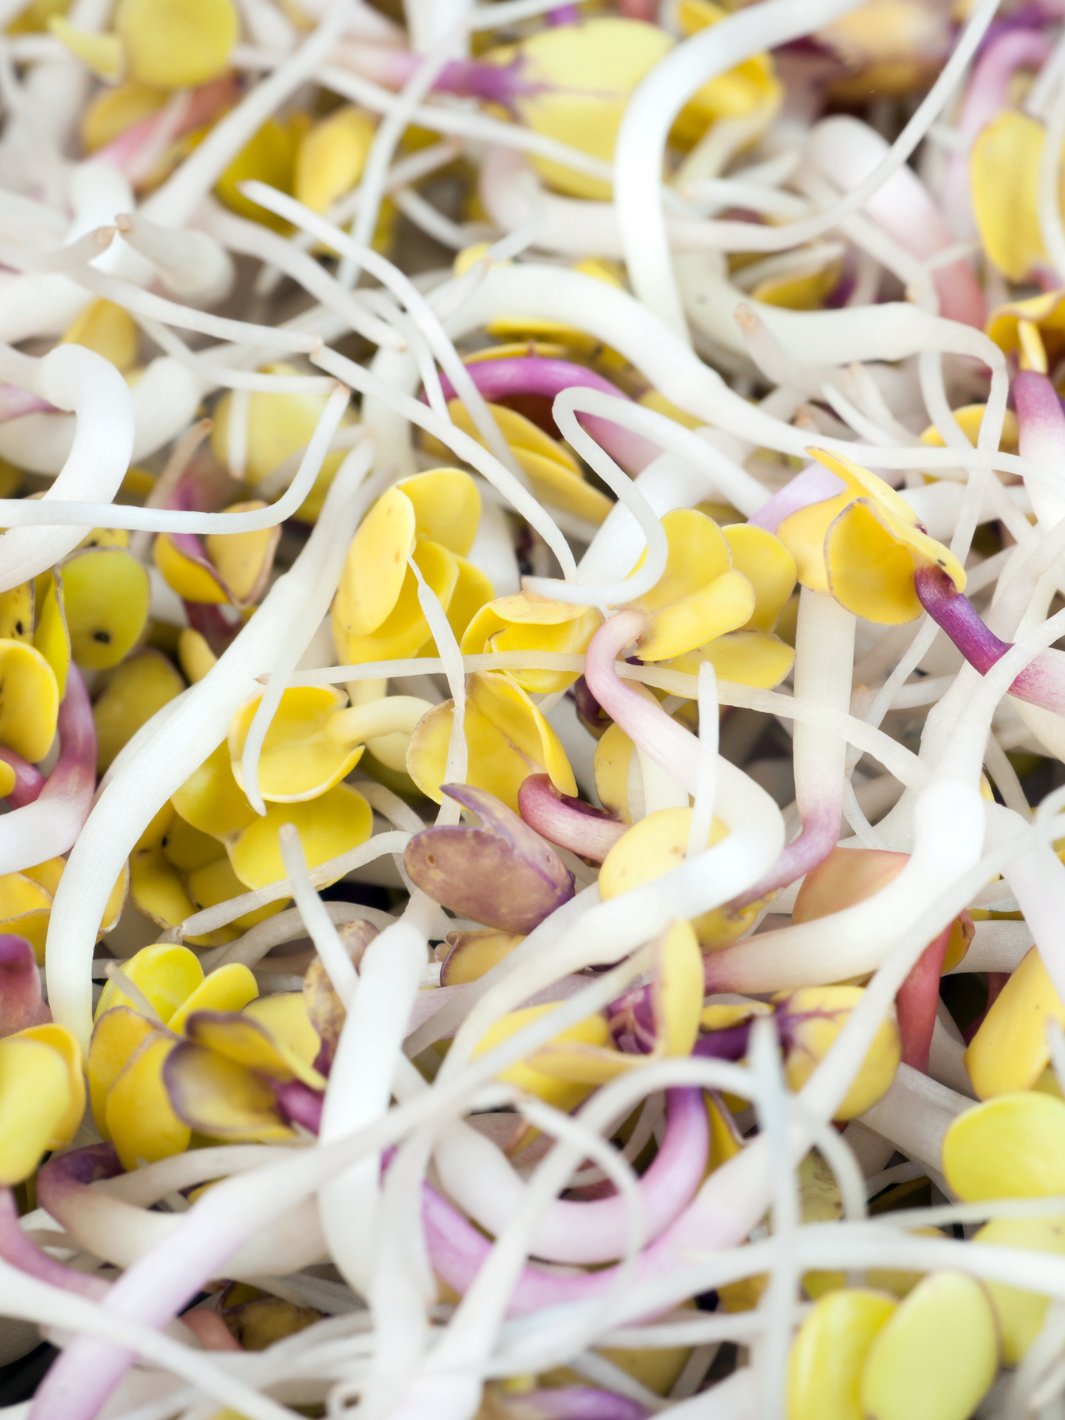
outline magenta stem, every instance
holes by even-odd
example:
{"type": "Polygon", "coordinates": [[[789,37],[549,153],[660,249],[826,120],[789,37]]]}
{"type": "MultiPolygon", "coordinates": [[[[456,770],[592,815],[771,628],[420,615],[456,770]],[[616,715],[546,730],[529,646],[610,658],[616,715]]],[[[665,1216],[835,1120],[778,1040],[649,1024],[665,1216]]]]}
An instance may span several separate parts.
{"type": "Polygon", "coordinates": [[[12,809],[17,809],[35,801],[41,793],[46,782],[45,777],[37,767],[6,747],[0,747],[0,759],[7,763],[14,771],[16,776],[15,786],[7,796],[7,801],[12,809]]]}
{"type": "MultiPolygon", "coordinates": [[[[923,567],[915,572],[915,589],[924,608],[962,653],[968,662],[983,675],[1011,649],[1011,644],[1001,640],[990,631],[966,597],[958,591],[951,578],[938,567],[923,567]]],[[[1065,713],[1065,652],[1046,650],[1039,653],[1011,684],[1008,693],[1028,702],[1059,714],[1065,713]]]]}
{"type": "Polygon", "coordinates": [[[822,798],[801,813],[802,826],[798,835],[785,847],[769,872],[751,887],[728,904],[728,911],[738,911],[791,884],[821,863],[836,846],[839,838],[842,800],[840,786],[826,785],[822,798]]]}
{"type": "MultiPolygon", "coordinates": [[[[677,1223],[692,1200],[704,1174],[708,1144],[708,1122],[700,1090],[688,1087],[667,1091],[667,1128],[660,1150],[639,1182],[648,1235],[664,1242],[666,1230],[677,1223]]],[[[465,1295],[493,1244],[430,1184],[423,1184],[423,1217],[428,1248],[434,1271],[459,1293],[465,1295]]],[[[616,1268],[569,1276],[546,1272],[534,1266],[526,1266],[511,1297],[508,1315],[517,1315],[598,1294],[611,1280],[616,1268]]],[[[616,1195],[591,1202],[556,1205],[573,1209],[573,1229],[591,1226],[593,1218],[608,1218],[610,1227],[616,1226],[618,1254],[623,1250],[626,1214],[625,1200],[616,1195]]],[[[654,1247],[645,1250],[641,1262],[651,1259],[654,1247]]]]}
{"type": "Polygon", "coordinates": [[[635,608],[624,608],[600,626],[592,638],[585,653],[584,674],[591,693],[602,707],[640,749],[691,793],[695,792],[699,748],[697,739],[662,710],[657,701],[646,699],[633,687],[619,678],[616,667],[617,657],[629,646],[640,639],[647,630],[647,614],[635,608]]]}
{"type": "Polygon", "coordinates": [[[589,1387],[562,1387],[555,1389],[520,1392],[502,1402],[504,1413],[512,1410],[515,1416],[526,1420],[645,1420],[652,1413],[640,1403],[626,1396],[589,1387]]]}
{"type": "MultiPolygon", "coordinates": [[[[553,400],[560,392],[573,387],[589,388],[624,400],[628,398],[619,388],[590,369],[570,361],[534,355],[475,361],[464,367],[477,388],[487,400],[497,401],[524,396],[536,396],[553,400]]],[[[634,473],[642,471],[660,452],[658,446],[613,422],[598,416],[580,414],[580,423],[599,444],[627,470],[634,473]]],[[[449,400],[456,398],[454,387],[445,375],[441,375],[441,383],[445,398],[449,400]]]]}
{"type": "Polygon", "coordinates": [[[278,1103],[290,1122],[297,1124],[315,1135],[319,1134],[324,1097],[322,1093],[311,1088],[297,1079],[289,1082],[271,1081],[278,1103]]]}
{"type": "Polygon", "coordinates": [[[50,1010],[42,999],[40,974],[32,945],[23,937],[12,934],[0,934],[0,1038],[51,1020],[50,1010]]]}
{"type": "Polygon", "coordinates": [[[98,1301],[109,1289],[109,1284],[104,1279],[77,1271],[52,1258],[29,1239],[21,1229],[17,1206],[11,1188],[0,1188],[0,1258],[21,1271],[46,1283],[98,1301]]]}
{"type": "Polygon", "coordinates": [[[606,812],[560,792],[545,773],[526,777],[519,790],[518,805],[523,820],[543,837],[584,857],[601,863],[611,848],[630,826],[611,818],[606,812]]]}
{"type": "Polygon", "coordinates": [[[1019,424],[1019,451],[1022,456],[1053,469],[1060,467],[1065,454],[1065,412],[1054,386],[1046,376],[1034,371],[1022,371],[1014,376],[1011,386],[1019,424]]]}

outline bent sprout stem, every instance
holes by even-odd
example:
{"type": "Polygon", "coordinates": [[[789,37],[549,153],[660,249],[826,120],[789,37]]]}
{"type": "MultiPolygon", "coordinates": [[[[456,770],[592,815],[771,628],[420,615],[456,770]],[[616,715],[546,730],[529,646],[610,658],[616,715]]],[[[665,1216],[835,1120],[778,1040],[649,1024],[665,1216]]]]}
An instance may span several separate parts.
{"type": "MultiPolygon", "coordinates": [[[[1011,644],[1001,640],[992,633],[963,593],[959,592],[950,577],[939,568],[930,566],[916,569],[914,583],[920,601],[933,620],[944,630],[966,659],[982,676],[1011,649],[1011,644]]],[[[1008,687],[1009,694],[1058,714],[1065,713],[1065,653],[1049,649],[1039,653],[1008,687]]]]}

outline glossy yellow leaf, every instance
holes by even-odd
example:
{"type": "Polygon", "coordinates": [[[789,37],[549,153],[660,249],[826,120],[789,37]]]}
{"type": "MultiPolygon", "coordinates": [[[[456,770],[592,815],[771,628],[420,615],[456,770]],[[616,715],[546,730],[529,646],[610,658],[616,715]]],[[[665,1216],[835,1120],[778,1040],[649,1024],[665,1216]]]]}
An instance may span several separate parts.
{"type": "Polygon", "coordinates": [[[179,5],[170,0],[121,0],[115,14],[115,27],[123,45],[130,77],[141,83],[168,89],[202,84],[226,71],[230,52],[237,39],[239,27],[237,12],[231,0],[182,0],[179,5]]]}
{"type": "Polygon", "coordinates": [[[96,299],[84,307],[58,343],[76,344],[92,350],[106,359],[123,373],[135,366],[138,350],[138,328],[127,310],[107,300],[96,299]]]}
{"type": "Polygon", "coordinates": [[[34,585],[32,580],[0,593],[0,639],[9,639],[33,642],[34,612],[34,585]]]}
{"type": "Polygon", "coordinates": [[[1045,134],[1043,125],[1023,112],[1007,108],[998,113],[977,135],[970,150],[969,165],[973,210],[984,252],[1005,276],[1016,283],[1025,279],[1036,263],[1047,261],[1038,216],[1039,169],[1045,134]]]}
{"type": "Polygon", "coordinates": [[[106,1125],[124,1169],[134,1169],[143,1161],[149,1163],[182,1152],[188,1147],[192,1131],[173,1111],[163,1077],[163,1068],[167,1058],[177,1044],[177,1038],[168,1032],[156,1031],[146,1038],[124,1066],[108,1093],[105,1111],[106,1125]]]}
{"type": "MultiPolygon", "coordinates": [[[[332,620],[334,640],[339,654],[349,663],[360,663],[368,660],[391,659],[416,655],[431,642],[430,633],[418,596],[418,583],[414,572],[408,567],[397,599],[389,613],[374,633],[367,635],[353,635],[342,622],[343,608],[339,595],[334,601],[332,620]]],[[[447,612],[458,581],[458,558],[438,544],[420,541],[414,549],[413,558],[427,584],[447,612]]]]}
{"type": "MultiPolygon", "coordinates": [[[[185,880],[188,891],[197,908],[202,909],[227,901],[246,892],[245,885],[237,876],[228,857],[224,854],[220,857],[189,871],[185,880]]],[[[231,927],[237,931],[245,931],[287,907],[288,899],[279,899],[232,919],[231,927]]]]}
{"type": "MultiPolygon", "coordinates": [[[[290,687],[283,692],[278,711],[270,722],[259,759],[258,785],[265,801],[289,803],[316,798],[335,785],[348,774],[361,757],[362,745],[339,742],[325,731],[332,716],[346,703],[344,694],[331,687],[290,687]]],[[[244,787],[241,759],[249,730],[262,697],[254,696],[245,701],[232,720],[228,742],[232,772],[237,785],[244,787]]]]}
{"type": "MultiPolygon", "coordinates": [[[[767,126],[779,105],[783,91],[770,55],[760,52],[704,85],[684,107],[674,123],[670,141],[683,149],[693,146],[717,119],[743,117],[761,109],[765,111],[767,126]]],[[[692,34],[724,18],[728,11],[707,0],[681,0],[677,7],[677,21],[685,34],[692,34]]]]}
{"type": "MultiPolygon", "coordinates": [[[[1047,1295],[989,1281],[986,1285],[994,1307],[1001,1337],[1004,1364],[1014,1366],[1020,1362],[1042,1327],[1049,1303],[1047,1295]]],[[[996,1218],[984,1225],[974,1236],[973,1243],[1016,1248],[1060,1256],[1065,1254],[1065,1217],[996,1218]]]]}
{"type": "Polygon", "coordinates": [[[152,549],[154,563],[166,582],[182,599],[200,604],[225,604],[230,600],[221,577],[213,569],[186,555],[164,532],[155,538],[152,549]]]}
{"type": "Polygon", "coordinates": [[[309,1017],[303,991],[285,991],[259,997],[244,1007],[242,1014],[255,1022],[265,1030],[288,1061],[300,1060],[308,1069],[312,1068],[321,1046],[321,1040],[309,1017]]]}
{"type": "Polygon", "coordinates": [[[1065,1009],[1040,958],[1037,948],[1033,947],[1014,971],[991,1007],[970,1043],[964,1059],[974,1090],[980,1099],[1032,1087],[1050,1059],[1045,1032],[1047,1018],[1053,1018],[1065,1023],[1065,1009]]]}
{"type": "Polygon", "coordinates": [[[302,137],[296,161],[294,189],[296,198],[313,211],[324,214],[359,181],[375,132],[374,124],[367,114],[352,106],[344,106],[314,124],[302,137]]]}
{"type": "Polygon", "coordinates": [[[71,1101],[70,1071],[63,1055],[49,1044],[17,1034],[0,1039],[0,1182],[9,1186],[21,1181],[34,1171],[43,1153],[50,1148],[57,1128],[67,1116],[71,1101]]]}
{"type": "Polygon", "coordinates": [[[48,924],[52,901],[52,892],[26,874],[14,873],[0,876],[0,931],[22,936],[33,945],[38,964],[43,964],[48,924]]]}
{"type": "MultiPolygon", "coordinates": [[[[579,25],[544,28],[520,44],[492,50],[482,59],[502,65],[520,63],[524,91],[515,99],[515,107],[524,125],[543,135],[560,140],[608,163],[613,159],[616,136],[626,104],[636,86],[673,45],[669,36],[661,28],[637,21],[611,17],[593,17],[579,25]]],[[[532,161],[543,179],[561,192],[578,197],[608,200],[612,194],[611,184],[578,172],[555,161],[535,156],[532,161]]]]}
{"type": "Polygon", "coordinates": [[[182,629],[178,639],[177,655],[181,669],[190,685],[197,683],[205,677],[217,662],[217,657],[202,634],[187,627],[182,629]]]}
{"type": "Polygon", "coordinates": [[[861,1373],[860,1396],[864,1412],[881,1420],[966,1420],[993,1382],[998,1365],[999,1349],[994,1312],[986,1289],[977,1280],[958,1272],[936,1272],[925,1278],[898,1306],[875,1336],[861,1373]]]}
{"type": "MultiPolygon", "coordinates": [[[[786,994],[789,1040],[785,1062],[785,1074],[790,1090],[798,1092],[825,1056],[863,994],[862,988],[844,985],[801,988],[786,994]]],[[[847,1094],[833,1117],[841,1121],[862,1114],[884,1095],[894,1079],[901,1057],[901,1042],[894,1016],[883,1021],[847,1094]]]]}
{"type": "Polygon", "coordinates": [[[51,668],[56,681],[59,701],[65,696],[66,681],[71,655],[71,642],[63,602],[62,577],[58,568],[53,568],[51,574],[46,574],[47,579],[42,590],[38,591],[36,600],[40,609],[33,638],[33,644],[51,668]]]}
{"type": "MultiPolygon", "coordinates": [[[[297,1047],[281,1034],[275,1036],[268,1025],[282,1024],[280,1011],[272,1016],[266,1011],[267,1024],[257,1020],[253,1014],[204,1012],[196,1015],[187,1024],[187,1034],[191,1040],[246,1069],[256,1071],[279,1081],[298,1079],[312,1088],[324,1089],[325,1079],[306,1059],[306,1050],[299,1048],[300,1037],[296,1035],[297,1047]]],[[[288,1024],[290,1037],[296,1034],[290,1020],[288,1024]]],[[[253,1011],[263,1011],[263,1006],[253,1006],[253,1011]]]]}
{"type": "Polygon", "coordinates": [[[81,143],[85,153],[90,154],[111,143],[131,127],[158,112],[166,102],[168,96],[164,89],[127,81],[112,87],[103,88],[93,97],[83,112],[79,124],[81,143]]]}
{"type": "MultiPolygon", "coordinates": [[[[517,813],[517,796],[521,783],[531,774],[546,772],[560,792],[576,796],[576,784],[562,746],[550,725],[521,688],[505,676],[497,673],[475,673],[469,677],[464,727],[469,751],[467,782],[474,787],[486,789],[517,813]]],[[[449,700],[425,713],[412,736],[407,758],[408,772],[423,793],[440,804],[454,704],[449,700]]]]}
{"type": "Polygon", "coordinates": [[[267,120],[221,174],[214,189],[217,196],[224,204],[239,215],[283,233],[291,230],[286,222],[244,196],[240,189],[242,184],[251,180],[258,180],[285,193],[293,192],[298,147],[310,120],[305,112],[297,110],[286,120],[275,117],[267,120]]]}
{"type": "MultiPolygon", "coordinates": [[[[466,629],[460,645],[464,654],[521,650],[582,654],[602,619],[597,609],[566,604],[525,592],[494,600],[482,607],[466,629]]],[[[529,693],[549,693],[565,689],[577,679],[577,673],[529,670],[513,670],[505,673],[529,693]]]]}
{"type": "Polygon", "coordinates": [[[154,1030],[153,1022],[128,1006],[117,1006],[109,1009],[97,1017],[90,1041],[86,1064],[90,1103],[95,1123],[104,1141],[111,1139],[106,1122],[106,1101],[111,1088],[128,1061],[143,1042],[154,1030]]]}
{"type": "Polygon", "coordinates": [[[13,768],[5,761],[0,761],[0,798],[7,798],[15,788],[17,777],[13,768]]]}
{"type": "Polygon", "coordinates": [[[54,673],[40,652],[22,641],[5,639],[0,641],[0,742],[34,764],[45,757],[55,736],[59,701],[58,689],[54,673]]]}
{"type": "MultiPolygon", "coordinates": [[[[964,433],[975,447],[978,442],[987,404],[977,403],[959,407],[953,410],[954,417],[964,433]]],[[[1003,452],[1017,453],[1019,439],[1019,426],[1016,412],[1007,408],[1004,416],[999,446],[1003,452]]],[[[936,447],[945,447],[945,441],[936,426],[931,425],[921,433],[921,442],[936,447]]]]}
{"type": "Polygon", "coordinates": [[[256,816],[232,774],[228,741],[223,741],[172,797],[174,807],[183,819],[202,832],[223,838],[247,826],[256,816]]]}
{"type": "Polygon", "coordinates": [[[800,1328],[791,1349],[788,1378],[788,1420],[865,1420],[859,1394],[862,1368],[875,1338],[898,1305],[893,1298],[876,1291],[854,1288],[829,1293],[817,1301],[800,1328]]]}
{"type": "MultiPolygon", "coordinates": [[[[258,600],[266,589],[281,531],[279,525],[267,529],[236,534],[210,533],[204,539],[206,552],[228,590],[233,604],[240,608],[245,608],[258,600]]],[[[259,510],[267,506],[263,500],[256,499],[232,504],[223,511],[229,515],[259,510]]]]}
{"type": "Polygon", "coordinates": [[[169,1029],[176,1033],[183,1033],[189,1016],[196,1011],[239,1011],[258,996],[258,987],[253,973],[243,963],[231,962],[210,973],[203,980],[178,1008],[168,1022],[169,1029]]]}
{"type": "Polygon", "coordinates": [[[920,566],[936,565],[949,574],[959,590],[965,586],[965,573],[957,559],[944,545],[901,520],[873,500],[856,499],[838,514],[825,536],[825,557],[830,591],[839,603],[856,615],[880,624],[898,624],[914,620],[924,611],[914,587],[914,570],[920,566]]]}
{"type": "Polygon", "coordinates": [[[848,491],[825,500],[803,507],[782,520],[777,529],[777,535],[792,554],[796,563],[798,579],[802,586],[827,594],[829,587],[824,555],[824,542],[829,527],[839,513],[849,505],[855,495],[848,491]]]}
{"type": "Polygon", "coordinates": [[[525,938],[490,928],[471,931],[449,933],[447,939],[450,949],[441,967],[441,985],[459,985],[478,979],[507,956],[525,938]]]}
{"type": "Polygon", "coordinates": [[[53,15],[48,22],[48,27],[54,37],[94,74],[108,82],[116,80],[122,76],[125,68],[125,56],[121,42],[116,35],[86,30],[72,24],[62,15],[53,15]]]}
{"type": "MultiPolygon", "coordinates": [[[[203,980],[203,970],[197,957],[188,948],[173,944],[160,944],[143,948],[122,964],[123,974],[144,993],[164,1024],[168,1023],[178,1008],[203,980]]],[[[121,985],[110,979],[104,987],[96,1012],[97,1020],[114,1005],[137,1006],[122,993],[121,985]]]]}
{"type": "MultiPolygon", "coordinates": [[[[499,1073],[499,1077],[565,1111],[572,1110],[590,1091],[591,1085],[569,1082],[535,1069],[523,1060],[499,1073]]],[[[557,1005],[553,1003],[510,1012],[492,1025],[475,1048],[474,1056],[482,1055],[528,1024],[557,1009],[557,1005]]],[[[560,1033],[552,1043],[582,1045],[604,1048],[610,1042],[609,1030],[603,1016],[595,1015],[560,1033]]]]}
{"type": "Polygon", "coordinates": [[[693,928],[687,921],[678,918],[668,930],[657,953],[653,987],[655,1014],[659,1039],[665,1055],[688,1056],[698,1037],[704,991],[702,954],[693,928]]]}
{"type": "Polygon", "coordinates": [[[122,748],[156,712],[182,692],[185,682],[169,660],[158,652],[149,648],[118,665],[93,703],[93,714],[97,735],[97,772],[102,775],[122,748]]]}
{"type": "MultiPolygon", "coordinates": [[[[692,652],[670,660],[668,668],[697,676],[700,662],[705,660],[713,664],[718,679],[759,688],[773,689],[781,683],[791,671],[795,657],[794,648],[772,633],[754,630],[740,630],[723,634],[692,652]]],[[[693,685],[692,696],[697,691],[693,685]]]]}
{"type": "MultiPolygon", "coordinates": [[[[665,570],[652,590],[631,603],[651,614],[650,629],[640,644],[640,658],[649,661],[667,660],[692,650],[719,635],[741,628],[755,612],[756,599],[753,585],[743,573],[731,570],[729,544],[713,520],[694,509],[676,509],[664,515],[661,521],[669,545],[665,570]]],[[[641,566],[647,553],[643,553],[633,570],[641,566]]]]}
{"type": "Polygon", "coordinates": [[[278,836],[280,828],[289,822],[297,829],[308,866],[313,868],[366,842],[372,831],[372,810],[360,793],[344,784],[339,784],[313,801],[289,804],[268,804],[266,816],[257,817],[227,845],[234,871],[247,888],[258,888],[286,877],[278,836]]]}
{"type": "Polygon", "coordinates": [[[766,632],[772,631],[779,615],[794,590],[797,574],[794,558],[782,541],[767,530],[751,524],[732,524],[721,529],[730,550],[732,568],[747,576],[755,590],[755,607],[746,628],[766,632]]]}
{"type": "Polygon", "coordinates": [[[354,636],[368,636],[380,628],[394,609],[409,573],[407,563],[415,544],[416,515],[412,501],[396,487],[380,497],[363,520],[352,541],[338,587],[335,606],[335,618],[354,636]]]}
{"type": "Polygon", "coordinates": [[[148,618],[150,595],[148,574],[142,564],[126,550],[119,548],[92,548],[74,555],[63,564],[64,605],[74,661],[88,669],[101,670],[117,664],[132,648],[143,632],[148,618]]]}
{"type": "Polygon", "coordinates": [[[1065,1194],[1065,1102],[1053,1096],[1036,1091],[1001,1095],[964,1111],[951,1122],[942,1141],[942,1162],[944,1174],[951,1188],[965,1201],[1018,1197],[1035,1197],[1065,1194]]]}
{"type": "Polygon", "coordinates": [[[202,1134],[232,1142],[242,1141],[268,1143],[292,1139],[294,1131],[282,1122],[274,1091],[266,1080],[222,1055],[186,1039],[178,1045],[168,1059],[164,1078],[171,1107],[187,1126],[202,1134]]]}
{"type": "MultiPolygon", "coordinates": [[[[189,894],[182,875],[167,859],[158,843],[135,849],[130,857],[130,888],[134,903],[141,912],[163,928],[175,926],[196,912],[196,905],[189,894]]],[[[235,933],[223,927],[218,934],[210,934],[209,938],[190,939],[197,945],[221,945],[233,939],[235,933]]]]}
{"type": "Polygon", "coordinates": [[[461,642],[469,624],[478,611],[494,597],[494,587],[488,576],[466,558],[455,555],[458,572],[458,576],[447,610],[447,618],[457,640],[461,642]]]}
{"type": "Polygon", "coordinates": [[[66,1027],[54,1022],[47,1022],[18,1031],[16,1038],[36,1041],[54,1050],[64,1062],[68,1073],[69,1097],[66,1111],[54,1120],[48,1147],[53,1149],[67,1146],[78,1130],[85,1110],[86,1094],[81,1047],[77,1039],[66,1027]]]}
{"type": "Polygon", "coordinates": [[[396,486],[410,501],[414,510],[416,538],[440,544],[456,555],[465,557],[473,545],[481,514],[481,499],[475,483],[469,474],[454,468],[445,467],[427,471],[402,481],[396,486]]]}

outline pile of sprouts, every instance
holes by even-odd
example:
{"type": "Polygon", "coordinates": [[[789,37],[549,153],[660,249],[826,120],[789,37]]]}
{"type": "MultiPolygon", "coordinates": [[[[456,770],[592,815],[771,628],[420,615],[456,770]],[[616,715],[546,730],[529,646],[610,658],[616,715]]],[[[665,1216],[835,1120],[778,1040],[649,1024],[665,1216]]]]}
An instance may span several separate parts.
{"type": "Polygon", "coordinates": [[[1059,0],[205,0],[0,0],[0,1366],[0,1420],[646,1420],[1018,1420],[1065,1415],[1065,653],[1065,5],[1059,0]]]}

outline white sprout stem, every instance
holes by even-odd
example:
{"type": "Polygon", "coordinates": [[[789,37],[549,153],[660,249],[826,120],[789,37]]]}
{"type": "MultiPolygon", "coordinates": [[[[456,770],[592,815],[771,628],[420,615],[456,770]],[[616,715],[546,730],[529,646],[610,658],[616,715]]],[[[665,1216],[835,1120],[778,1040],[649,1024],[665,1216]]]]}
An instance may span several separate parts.
{"type": "Polygon", "coordinates": [[[699,667],[698,683],[699,745],[693,796],[692,814],[686,851],[686,856],[691,857],[701,851],[709,840],[713,822],[718,756],[719,716],[716,672],[711,662],[705,660],[699,667]]]}
{"type": "MultiPolygon", "coordinates": [[[[59,408],[73,410],[78,422],[71,450],[62,470],[34,506],[45,511],[41,523],[51,521],[47,503],[87,496],[109,506],[129,463],[133,448],[134,422],[129,390],[115,367],[94,353],[75,345],[60,345],[39,361],[6,349],[0,350],[0,370],[8,378],[39,394],[59,408]]],[[[8,529],[0,539],[0,591],[8,590],[44,572],[74,549],[84,536],[82,529],[56,530],[16,527],[5,517],[4,524],[8,529]]],[[[20,507],[31,506],[24,500],[2,500],[20,507]]]]}
{"type": "Polygon", "coordinates": [[[255,677],[263,664],[271,664],[277,645],[300,629],[308,601],[319,582],[322,562],[335,545],[345,550],[365,509],[366,492],[359,489],[364,469],[355,464],[331,483],[319,521],[291,570],[276,582],[254,616],[204,678],[189,690],[180,707],[113,778],[98,800],[72,851],[50,913],[47,963],[48,995],[54,1018],[69,1027],[87,1047],[92,1025],[91,964],[97,929],[113,884],[144,826],[201,763],[205,747],[225,739],[233,713],[255,688],[255,677]]]}
{"type": "MultiPolygon", "coordinates": [[[[465,675],[460,648],[456,636],[437,595],[425,580],[412,556],[407,561],[417,580],[419,602],[440,656],[453,702],[452,722],[445,765],[446,783],[466,783],[468,769],[468,748],[465,731],[466,703],[465,675]]],[[[461,809],[457,802],[445,796],[442,801],[436,823],[458,823],[461,809]]]]}
{"type": "Polygon", "coordinates": [[[297,829],[291,824],[285,824],[278,833],[285,870],[292,885],[296,905],[332,985],[345,1008],[349,1008],[358,984],[358,978],[354,965],[344,948],[335,926],[311,881],[304,852],[297,829]]]}
{"type": "MultiPolygon", "coordinates": [[[[839,836],[847,747],[845,738],[817,725],[796,723],[793,754],[796,801],[802,826],[799,835],[787,846],[771,873],[745,896],[758,898],[800,877],[829,855],[839,836]]],[[[796,641],[795,696],[846,714],[850,701],[856,619],[832,597],[805,587],[801,589],[796,641]]]]}
{"type": "Polygon", "coordinates": [[[515,477],[523,477],[514,456],[480,393],[431,306],[407,276],[363,241],[350,236],[296,200],[259,182],[244,184],[247,195],[316,236],[343,256],[356,256],[363,266],[403,303],[456,390],[487,447],[515,477]]]}

